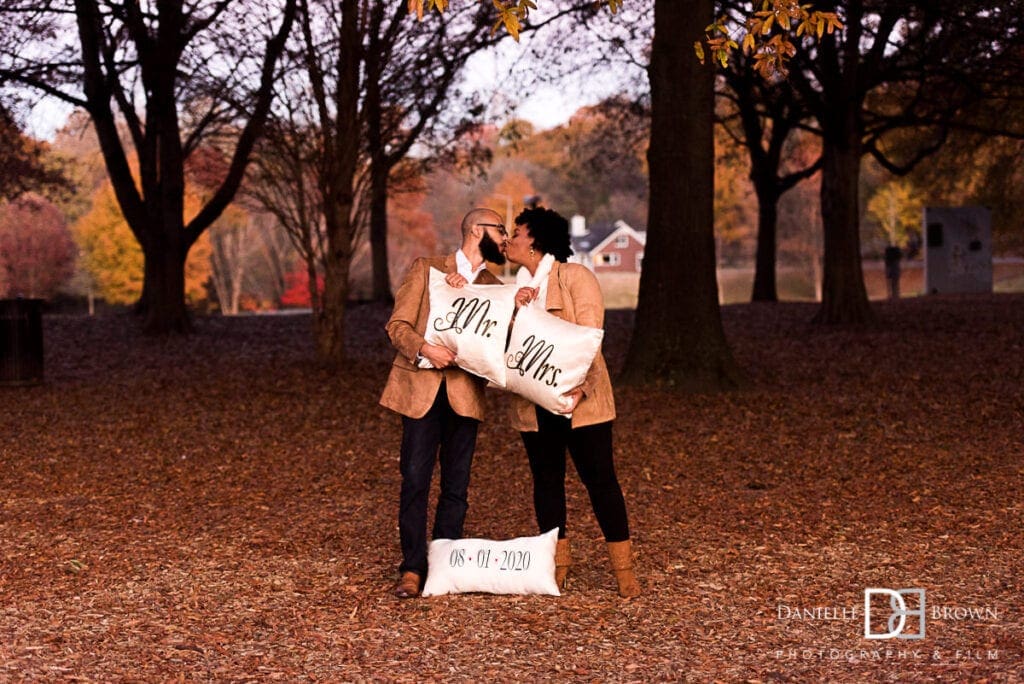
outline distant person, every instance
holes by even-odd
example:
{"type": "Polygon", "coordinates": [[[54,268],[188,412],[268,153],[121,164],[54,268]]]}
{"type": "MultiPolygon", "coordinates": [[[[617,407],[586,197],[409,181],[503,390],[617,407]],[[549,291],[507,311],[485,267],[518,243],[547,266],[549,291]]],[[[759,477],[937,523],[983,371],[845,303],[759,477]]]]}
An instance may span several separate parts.
{"type": "Polygon", "coordinates": [[[890,299],[895,300],[899,299],[900,295],[899,281],[901,273],[900,262],[902,258],[902,252],[899,247],[890,245],[885,249],[884,256],[885,274],[888,287],[888,294],[890,299]]]}
{"type": "MultiPolygon", "coordinates": [[[[565,412],[573,414],[571,418],[550,412],[519,396],[512,399],[512,425],[521,433],[533,478],[533,498],[536,517],[541,533],[557,527],[559,535],[556,551],[556,582],[563,588],[571,563],[568,537],[565,484],[567,450],[589,495],[593,510],[606,541],[611,564],[620,596],[627,598],[638,596],[642,591],[632,567],[632,552],[625,501],[616,475],[613,458],[612,422],[616,415],[610,378],[603,356],[598,352],[582,385],[567,392],[572,404],[565,412]]],[[[516,217],[513,233],[505,244],[505,255],[509,261],[520,266],[532,276],[545,254],[552,254],[556,260],[546,281],[537,288],[521,287],[516,296],[517,308],[541,296],[549,312],[569,322],[599,328],[603,327],[604,309],[601,289],[594,274],[583,265],[565,263],[571,252],[568,220],[552,210],[538,207],[525,210],[516,217]]],[[[462,280],[451,275],[449,283],[458,286],[462,280]]]]}
{"type": "Polygon", "coordinates": [[[416,259],[395,296],[394,311],[385,327],[390,340],[398,352],[379,403],[402,415],[403,434],[400,450],[401,487],[399,509],[399,532],[402,555],[399,580],[393,590],[397,598],[418,597],[428,570],[426,528],[428,499],[434,464],[440,458],[440,491],[431,538],[461,539],[468,504],[467,491],[478,426],[484,415],[484,389],[486,381],[455,367],[455,353],[444,347],[427,343],[424,338],[429,308],[429,268],[463,275],[468,282],[497,285],[501,281],[486,269],[486,261],[501,265],[506,261],[501,248],[506,232],[499,215],[488,209],[474,209],[465,216],[461,224],[462,246],[454,254],[416,259]],[[420,358],[431,362],[433,370],[418,367],[420,358]]]}

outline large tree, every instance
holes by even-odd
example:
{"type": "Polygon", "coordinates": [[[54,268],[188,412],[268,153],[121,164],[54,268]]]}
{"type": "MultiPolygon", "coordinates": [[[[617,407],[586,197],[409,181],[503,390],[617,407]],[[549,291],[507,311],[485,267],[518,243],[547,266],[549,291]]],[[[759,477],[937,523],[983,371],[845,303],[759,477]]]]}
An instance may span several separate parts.
{"type": "MultiPolygon", "coordinates": [[[[822,305],[815,319],[826,323],[857,323],[872,320],[861,268],[859,179],[862,157],[869,153],[888,170],[902,175],[940,148],[953,128],[976,125],[969,120],[979,102],[996,103],[1007,84],[1020,78],[1006,67],[1020,55],[1022,11],[1019,2],[823,0],[818,5],[836,12],[843,19],[844,30],[824,36],[818,44],[797,54],[790,78],[808,107],[822,140],[821,210],[824,227],[824,264],[822,305]],[[901,147],[894,155],[893,133],[909,128],[919,131],[916,148],[901,147]]],[[[990,126],[995,133],[1006,126],[990,126]]]]}
{"type": "Polygon", "coordinates": [[[21,6],[6,2],[2,8],[6,20],[14,14],[19,20],[17,37],[28,47],[17,53],[5,52],[0,67],[0,78],[29,86],[87,110],[95,127],[117,202],[144,255],[144,284],[138,307],[144,315],[144,329],[155,334],[189,330],[190,326],[185,300],[185,262],[191,247],[227,206],[240,185],[248,159],[269,110],[276,66],[295,17],[297,0],[261,3],[220,0],[213,2],[162,1],[150,7],[131,0],[77,0],[72,4],[63,2],[21,6]],[[233,142],[229,166],[217,190],[192,219],[185,222],[185,160],[204,138],[214,135],[233,142]],[[127,141],[120,136],[119,123],[130,132],[127,141]],[[63,47],[53,37],[69,36],[63,47]],[[129,160],[138,159],[137,178],[129,160]]]}
{"type": "Polygon", "coordinates": [[[655,29],[648,72],[651,86],[651,134],[648,154],[650,185],[648,232],[634,330],[623,374],[626,382],[658,384],[687,391],[708,391],[736,387],[741,379],[724,334],[719,310],[713,228],[714,134],[714,66],[695,60],[692,45],[703,37],[703,28],[713,20],[714,0],[655,0],[655,29]]]}
{"type": "Polygon", "coordinates": [[[456,86],[458,77],[470,56],[496,44],[504,36],[486,34],[483,30],[490,22],[490,13],[485,6],[464,5],[439,18],[437,27],[423,27],[409,21],[407,3],[371,2],[365,42],[366,86],[361,112],[366,129],[369,182],[369,234],[372,256],[372,299],[389,302],[392,298],[387,239],[388,233],[387,210],[389,187],[395,170],[418,142],[434,153],[456,143],[448,135],[439,135],[442,129],[457,132],[463,128],[473,109],[474,94],[460,92],[456,86]]]}
{"type": "Polygon", "coordinates": [[[284,225],[305,262],[311,304],[313,332],[318,356],[327,363],[341,363],[344,358],[344,313],[349,291],[349,272],[365,209],[360,173],[363,142],[359,110],[364,81],[365,0],[301,0],[297,33],[289,47],[290,57],[283,76],[276,85],[278,102],[259,152],[253,181],[254,195],[284,225]]]}
{"type": "Polygon", "coordinates": [[[720,108],[720,117],[723,128],[735,141],[746,149],[749,158],[750,178],[756,194],[758,211],[754,277],[751,295],[752,301],[776,302],[778,298],[776,282],[778,205],[781,197],[798,183],[814,174],[821,166],[821,158],[808,165],[793,164],[785,155],[792,133],[800,128],[808,115],[799,96],[785,79],[767,79],[755,69],[755,62],[750,54],[738,53],[724,69],[718,96],[728,104],[720,108]]]}

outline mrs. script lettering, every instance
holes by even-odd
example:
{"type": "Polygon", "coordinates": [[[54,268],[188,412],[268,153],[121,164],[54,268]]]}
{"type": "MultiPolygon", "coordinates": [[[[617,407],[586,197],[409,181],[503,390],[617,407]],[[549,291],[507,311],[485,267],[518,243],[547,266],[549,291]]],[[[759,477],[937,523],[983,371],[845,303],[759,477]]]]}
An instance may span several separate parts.
{"type": "Polygon", "coordinates": [[[536,380],[552,387],[558,387],[557,379],[562,370],[548,362],[554,351],[554,345],[542,340],[531,334],[523,342],[521,350],[508,355],[506,359],[506,368],[518,371],[520,377],[524,376],[532,370],[532,377],[536,380]]]}

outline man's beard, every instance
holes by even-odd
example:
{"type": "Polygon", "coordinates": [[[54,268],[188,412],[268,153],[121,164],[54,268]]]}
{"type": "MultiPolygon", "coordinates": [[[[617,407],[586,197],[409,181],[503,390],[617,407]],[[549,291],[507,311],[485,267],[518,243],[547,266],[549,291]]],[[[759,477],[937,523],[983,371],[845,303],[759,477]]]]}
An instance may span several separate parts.
{"type": "Polygon", "coordinates": [[[485,232],[482,237],[479,246],[481,254],[486,261],[499,265],[505,264],[506,258],[498,244],[491,238],[489,234],[485,232]]]}

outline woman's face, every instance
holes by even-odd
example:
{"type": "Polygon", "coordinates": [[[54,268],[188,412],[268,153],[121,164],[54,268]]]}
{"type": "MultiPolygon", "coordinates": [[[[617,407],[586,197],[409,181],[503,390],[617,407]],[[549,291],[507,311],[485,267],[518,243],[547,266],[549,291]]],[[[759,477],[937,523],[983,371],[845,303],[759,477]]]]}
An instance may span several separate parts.
{"type": "Polygon", "coordinates": [[[505,253],[506,257],[510,262],[521,265],[531,260],[529,252],[533,246],[533,240],[526,226],[517,224],[513,228],[511,234],[507,239],[505,243],[505,253]]]}

